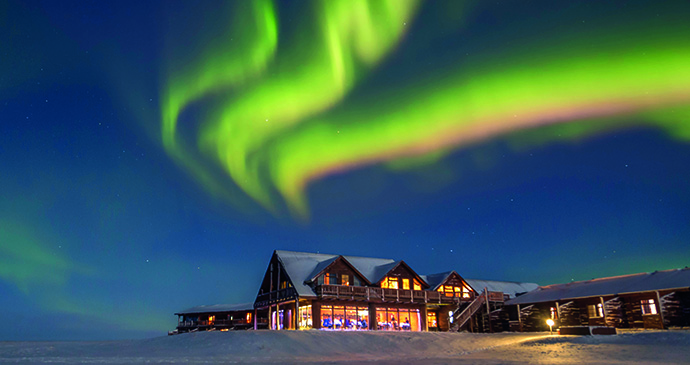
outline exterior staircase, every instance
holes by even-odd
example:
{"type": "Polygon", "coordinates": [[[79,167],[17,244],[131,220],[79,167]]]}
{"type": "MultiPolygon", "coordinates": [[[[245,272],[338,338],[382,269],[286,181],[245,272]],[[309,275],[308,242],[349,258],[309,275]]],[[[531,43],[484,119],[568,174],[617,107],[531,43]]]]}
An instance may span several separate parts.
{"type": "Polygon", "coordinates": [[[470,319],[477,311],[479,311],[486,302],[487,297],[486,292],[481,292],[483,293],[478,296],[468,305],[463,307],[459,307],[453,314],[453,323],[451,327],[450,326],[450,331],[455,332],[459,331],[470,319]]]}

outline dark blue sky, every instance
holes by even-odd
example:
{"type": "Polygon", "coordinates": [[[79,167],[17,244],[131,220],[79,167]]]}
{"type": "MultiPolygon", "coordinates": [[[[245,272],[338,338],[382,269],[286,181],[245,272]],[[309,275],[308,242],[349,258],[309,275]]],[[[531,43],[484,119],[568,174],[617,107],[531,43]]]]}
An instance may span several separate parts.
{"type": "MultiPolygon", "coordinates": [[[[450,148],[441,159],[400,170],[381,163],[366,164],[319,178],[308,185],[309,220],[294,217],[280,200],[273,214],[251,200],[227,176],[222,180],[237,198],[234,203],[213,194],[165,150],[160,137],[166,58],[212,42],[225,19],[216,9],[225,6],[215,2],[8,1],[0,5],[0,320],[0,340],[97,339],[136,338],[161,335],[175,326],[174,312],[194,305],[252,301],[272,251],[278,249],[403,259],[420,274],[454,270],[468,278],[537,282],[547,284],[687,266],[690,256],[690,143],[647,122],[655,107],[614,117],[623,126],[561,139],[553,138],[530,144],[538,131],[523,127],[450,148]]],[[[479,54],[477,60],[506,61],[504,52],[521,48],[522,42],[550,57],[555,51],[548,45],[559,37],[542,31],[547,28],[578,45],[593,34],[624,43],[630,40],[615,32],[638,21],[661,34],[689,9],[670,5],[582,2],[559,6],[546,1],[520,4],[455,6],[424,3],[417,9],[414,26],[386,60],[334,109],[356,109],[357,100],[375,98],[379,89],[407,88],[405,94],[424,93],[428,81],[452,68],[463,49],[479,54]],[[598,24],[580,34],[567,19],[598,24]],[[421,74],[411,88],[401,76],[421,74]]],[[[276,6],[281,34],[296,34],[303,16],[299,3],[281,2],[276,6]]],[[[197,152],[193,161],[222,176],[223,170],[197,152]]],[[[673,106],[689,104],[690,88],[675,99],[673,106]]],[[[689,121],[679,120],[680,129],[687,128],[689,121]]],[[[199,114],[204,105],[193,105],[199,114]]]]}

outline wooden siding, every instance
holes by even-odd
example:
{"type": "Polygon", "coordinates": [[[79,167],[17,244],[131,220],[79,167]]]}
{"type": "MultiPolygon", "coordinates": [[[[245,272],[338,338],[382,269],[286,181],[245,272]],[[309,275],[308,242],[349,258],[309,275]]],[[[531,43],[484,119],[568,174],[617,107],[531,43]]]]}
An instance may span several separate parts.
{"type": "Polygon", "coordinates": [[[332,285],[337,285],[341,284],[342,275],[349,275],[350,286],[354,286],[354,278],[357,278],[359,282],[363,285],[366,283],[366,280],[356,273],[349,265],[344,262],[342,257],[339,257],[324,270],[314,281],[319,282],[319,278],[323,277],[327,274],[334,275],[338,278],[338,283],[329,283],[332,285]]]}

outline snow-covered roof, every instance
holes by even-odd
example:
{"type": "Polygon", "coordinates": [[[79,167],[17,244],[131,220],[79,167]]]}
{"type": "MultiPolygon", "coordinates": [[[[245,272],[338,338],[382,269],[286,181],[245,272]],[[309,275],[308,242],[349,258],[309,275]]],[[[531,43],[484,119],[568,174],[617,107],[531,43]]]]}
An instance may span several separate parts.
{"type": "Polygon", "coordinates": [[[448,271],[446,272],[433,274],[421,275],[421,278],[429,284],[431,290],[435,290],[439,287],[438,286],[445,282],[450,275],[456,271],[448,271]]]}
{"type": "MultiPolygon", "coordinates": [[[[490,291],[501,292],[508,295],[513,298],[520,293],[525,293],[538,288],[538,284],[534,283],[489,280],[475,279],[464,279],[466,283],[470,285],[476,292],[481,293],[485,287],[490,291]]],[[[432,290],[434,290],[446,280],[455,270],[441,273],[424,275],[421,277],[430,285],[432,290]]]]}
{"type": "MultiPolygon", "coordinates": [[[[307,282],[322,270],[341,255],[337,255],[276,250],[276,255],[281,262],[299,296],[312,296],[315,294],[307,282]]],[[[342,256],[348,262],[370,282],[376,283],[398,263],[391,259],[372,258],[352,256],[342,256]]]]}
{"type": "Polygon", "coordinates": [[[253,310],[253,302],[248,303],[228,304],[202,305],[193,307],[182,311],[175,313],[175,315],[187,314],[200,313],[210,313],[227,312],[236,311],[253,310]]]}
{"type": "Polygon", "coordinates": [[[594,279],[563,284],[556,284],[539,287],[535,290],[510,300],[505,304],[518,304],[533,303],[557,301],[580,298],[601,296],[670,289],[690,288],[690,268],[668,270],[594,279]]]}
{"type": "Polygon", "coordinates": [[[538,288],[538,284],[534,283],[522,282],[500,281],[476,279],[465,279],[466,282],[474,289],[478,292],[482,292],[485,287],[490,291],[498,292],[502,292],[509,295],[510,298],[515,298],[519,294],[526,293],[538,288]]]}

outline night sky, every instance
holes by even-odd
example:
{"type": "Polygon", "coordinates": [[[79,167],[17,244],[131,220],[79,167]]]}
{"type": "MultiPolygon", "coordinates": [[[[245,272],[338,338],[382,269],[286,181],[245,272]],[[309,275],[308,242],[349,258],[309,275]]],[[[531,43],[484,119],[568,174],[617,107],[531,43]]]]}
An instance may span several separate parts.
{"type": "Polygon", "coordinates": [[[162,335],[176,326],[174,312],[196,305],[253,301],[273,249],[404,259],[419,275],[454,270],[466,278],[537,282],[542,285],[606,276],[683,267],[690,263],[690,5],[683,1],[375,1],[370,4],[353,1],[21,1],[0,1],[0,324],[0,340],[97,339],[141,338],[162,335]]]}

